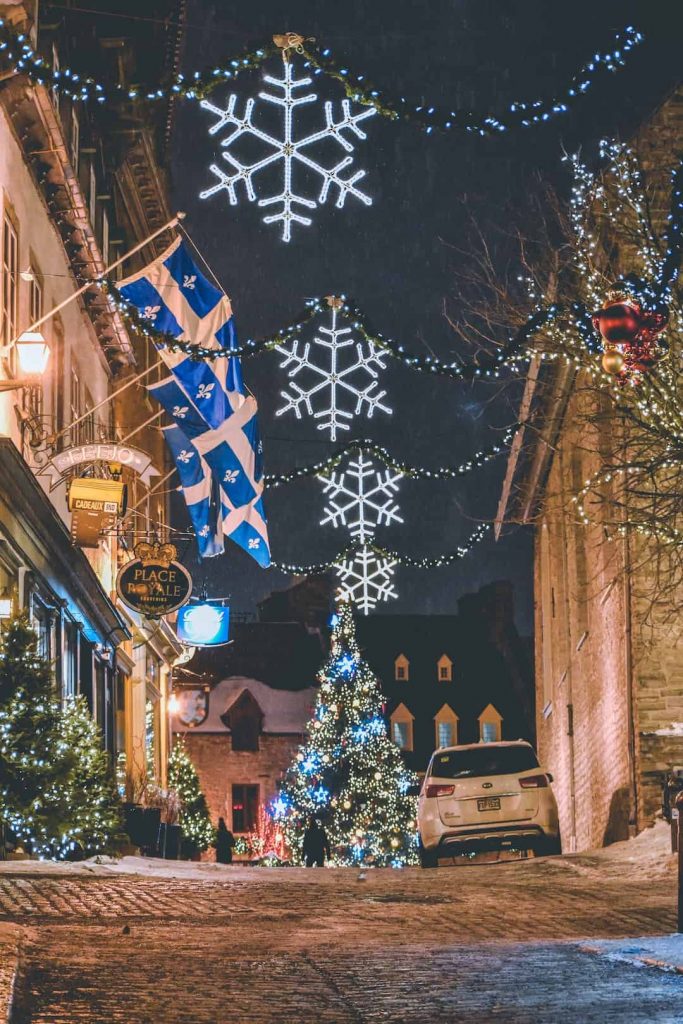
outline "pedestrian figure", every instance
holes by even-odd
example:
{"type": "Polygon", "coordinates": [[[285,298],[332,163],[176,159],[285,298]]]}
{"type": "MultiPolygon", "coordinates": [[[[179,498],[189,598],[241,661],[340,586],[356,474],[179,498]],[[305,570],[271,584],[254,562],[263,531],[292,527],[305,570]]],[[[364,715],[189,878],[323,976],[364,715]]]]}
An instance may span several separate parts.
{"type": "Polygon", "coordinates": [[[220,816],[218,824],[216,842],[216,863],[231,864],[233,859],[233,850],[236,841],[233,834],[227,827],[224,818],[220,816]]]}
{"type": "Polygon", "coordinates": [[[312,867],[312,866],[323,867],[325,858],[330,858],[330,846],[328,838],[324,829],[315,818],[312,818],[308,827],[304,835],[303,844],[303,851],[306,867],[312,867]]]}

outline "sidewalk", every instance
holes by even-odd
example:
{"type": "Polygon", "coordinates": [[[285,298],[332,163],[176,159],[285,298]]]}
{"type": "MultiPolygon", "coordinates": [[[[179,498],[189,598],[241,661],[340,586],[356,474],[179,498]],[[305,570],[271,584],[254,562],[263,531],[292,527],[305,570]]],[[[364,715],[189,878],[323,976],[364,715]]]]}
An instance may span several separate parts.
{"type": "Polygon", "coordinates": [[[599,954],[612,961],[637,966],[654,967],[663,970],[683,974],[683,934],[675,934],[628,939],[608,940],[590,943],[581,947],[585,951],[599,954]]]}

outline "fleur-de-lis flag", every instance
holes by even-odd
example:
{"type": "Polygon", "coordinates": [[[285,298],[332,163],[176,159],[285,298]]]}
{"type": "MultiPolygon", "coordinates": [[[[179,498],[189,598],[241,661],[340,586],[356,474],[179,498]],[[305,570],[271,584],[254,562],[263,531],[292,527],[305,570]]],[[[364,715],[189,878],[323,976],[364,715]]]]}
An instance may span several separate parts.
{"type": "MultiPolygon", "coordinates": [[[[163,430],[175,461],[201,557],[211,557],[223,552],[223,536],[229,537],[265,568],[270,564],[268,533],[263,503],[263,461],[255,398],[245,390],[238,357],[221,357],[210,362],[162,347],[159,352],[172,374],[148,389],[175,423],[163,430]]],[[[237,343],[230,299],[205,277],[193,260],[182,237],[177,239],[156,261],[119,284],[119,291],[155,328],[187,342],[209,348],[233,349],[237,343]]]]}

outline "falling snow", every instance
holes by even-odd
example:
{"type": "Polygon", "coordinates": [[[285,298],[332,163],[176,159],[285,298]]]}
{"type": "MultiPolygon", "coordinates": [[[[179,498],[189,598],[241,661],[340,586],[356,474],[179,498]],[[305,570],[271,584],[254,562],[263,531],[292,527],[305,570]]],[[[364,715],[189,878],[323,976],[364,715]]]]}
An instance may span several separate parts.
{"type": "Polygon", "coordinates": [[[217,179],[216,183],[200,193],[200,198],[205,199],[226,190],[231,205],[238,205],[237,185],[243,181],[248,199],[263,208],[272,207],[274,211],[263,218],[265,224],[282,223],[282,240],[289,243],[293,222],[308,227],[313,220],[302,211],[310,211],[326,202],[332,189],[336,190],[336,207],[342,209],[348,195],[369,206],[373,200],[356,185],[366,175],[364,170],[345,173],[353,162],[354,145],[348,135],[364,141],[367,136],[358,125],[377,112],[371,107],[352,115],[350,100],[341,101],[342,113],[338,121],[334,119],[332,102],[324,103],[325,127],[296,138],[295,113],[297,107],[317,102],[316,93],[296,94],[311,83],[311,77],[295,78],[291,62],[285,62],[283,79],[264,74],[264,82],[278,91],[276,95],[265,91],[259,92],[259,99],[281,108],[283,117],[281,138],[277,138],[254,121],[257,99],[248,98],[242,118],[236,113],[237,95],[231,94],[224,110],[207,100],[201,101],[201,107],[216,116],[217,120],[208,131],[211,136],[228,129],[228,133],[221,141],[223,158],[233,170],[227,172],[215,163],[209,167],[217,179]],[[281,163],[280,191],[258,198],[254,180],[265,168],[281,163]],[[267,147],[268,153],[250,163],[243,163],[232,149],[238,141],[249,136],[267,147]],[[314,145],[332,140],[347,154],[329,167],[315,157],[314,145]],[[320,179],[320,188],[316,198],[305,194],[307,176],[320,179]],[[295,187],[294,168],[299,172],[295,187]]]}
{"type": "Polygon", "coordinates": [[[364,411],[369,420],[377,409],[389,415],[392,410],[381,401],[387,395],[385,390],[378,391],[378,371],[385,369],[385,353],[371,342],[359,341],[351,328],[338,328],[338,308],[331,307],[330,327],[321,327],[311,343],[307,342],[300,353],[300,340],[276,348],[286,356],[280,366],[288,369],[289,382],[288,389],[280,392],[286,403],[275,413],[279,416],[291,410],[299,420],[304,413],[318,420],[317,429],[328,432],[330,440],[335,441],[339,431],[350,429],[350,421],[364,411]],[[317,410],[318,399],[327,403],[317,410]],[[293,379],[301,374],[302,384],[293,379]]]}

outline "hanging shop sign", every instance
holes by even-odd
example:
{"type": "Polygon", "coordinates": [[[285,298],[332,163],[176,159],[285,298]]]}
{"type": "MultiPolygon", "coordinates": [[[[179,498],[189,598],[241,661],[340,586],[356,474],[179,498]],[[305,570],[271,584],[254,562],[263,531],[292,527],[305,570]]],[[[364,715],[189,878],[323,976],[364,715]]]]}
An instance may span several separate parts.
{"type": "Polygon", "coordinates": [[[96,548],[100,542],[101,533],[105,530],[113,528],[118,518],[125,514],[127,499],[127,487],[118,479],[78,478],[71,481],[69,488],[67,501],[69,510],[72,514],[71,529],[72,540],[80,547],[96,548]]]}
{"type": "Polygon", "coordinates": [[[178,704],[178,709],[175,715],[177,722],[188,729],[203,724],[208,715],[209,707],[209,688],[203,687],[201,688],[181,688],[175,692],[178,704]]]}
{"type": "Polygon", "coordinates": [[[119,465],[136,473],[145,485],[149,487],[152,476],[159,476],[159,472],[152,464],[151,458],[147,453],[129,445],[113,442],[103,442],[78,445],[69,448],[52,457],[40,471],[38,475],[48,475],[50,491],[54,490],[62,481],[64,477],[77,467],[86,463],[101,462],[119,465]]]}
{"type": "Polygon", "coordinates": [[[183,565],[176,561],[177,551],[173,544],[159,544],[139,543],[134,550],[136,557],[120,569],[117,578],[117,593],[124,604],[148,618],[159,618],[179,608],[187,602],[192,592],[192,578],[183,565]]]}
{"type": "Polygon", "coordinates": [[[206,602],[186,605],[179,611],[177,623],[177,636],[181,643],[192,646],[201,647],[219,646],[229,643],[229,608],[206,602]]]}

